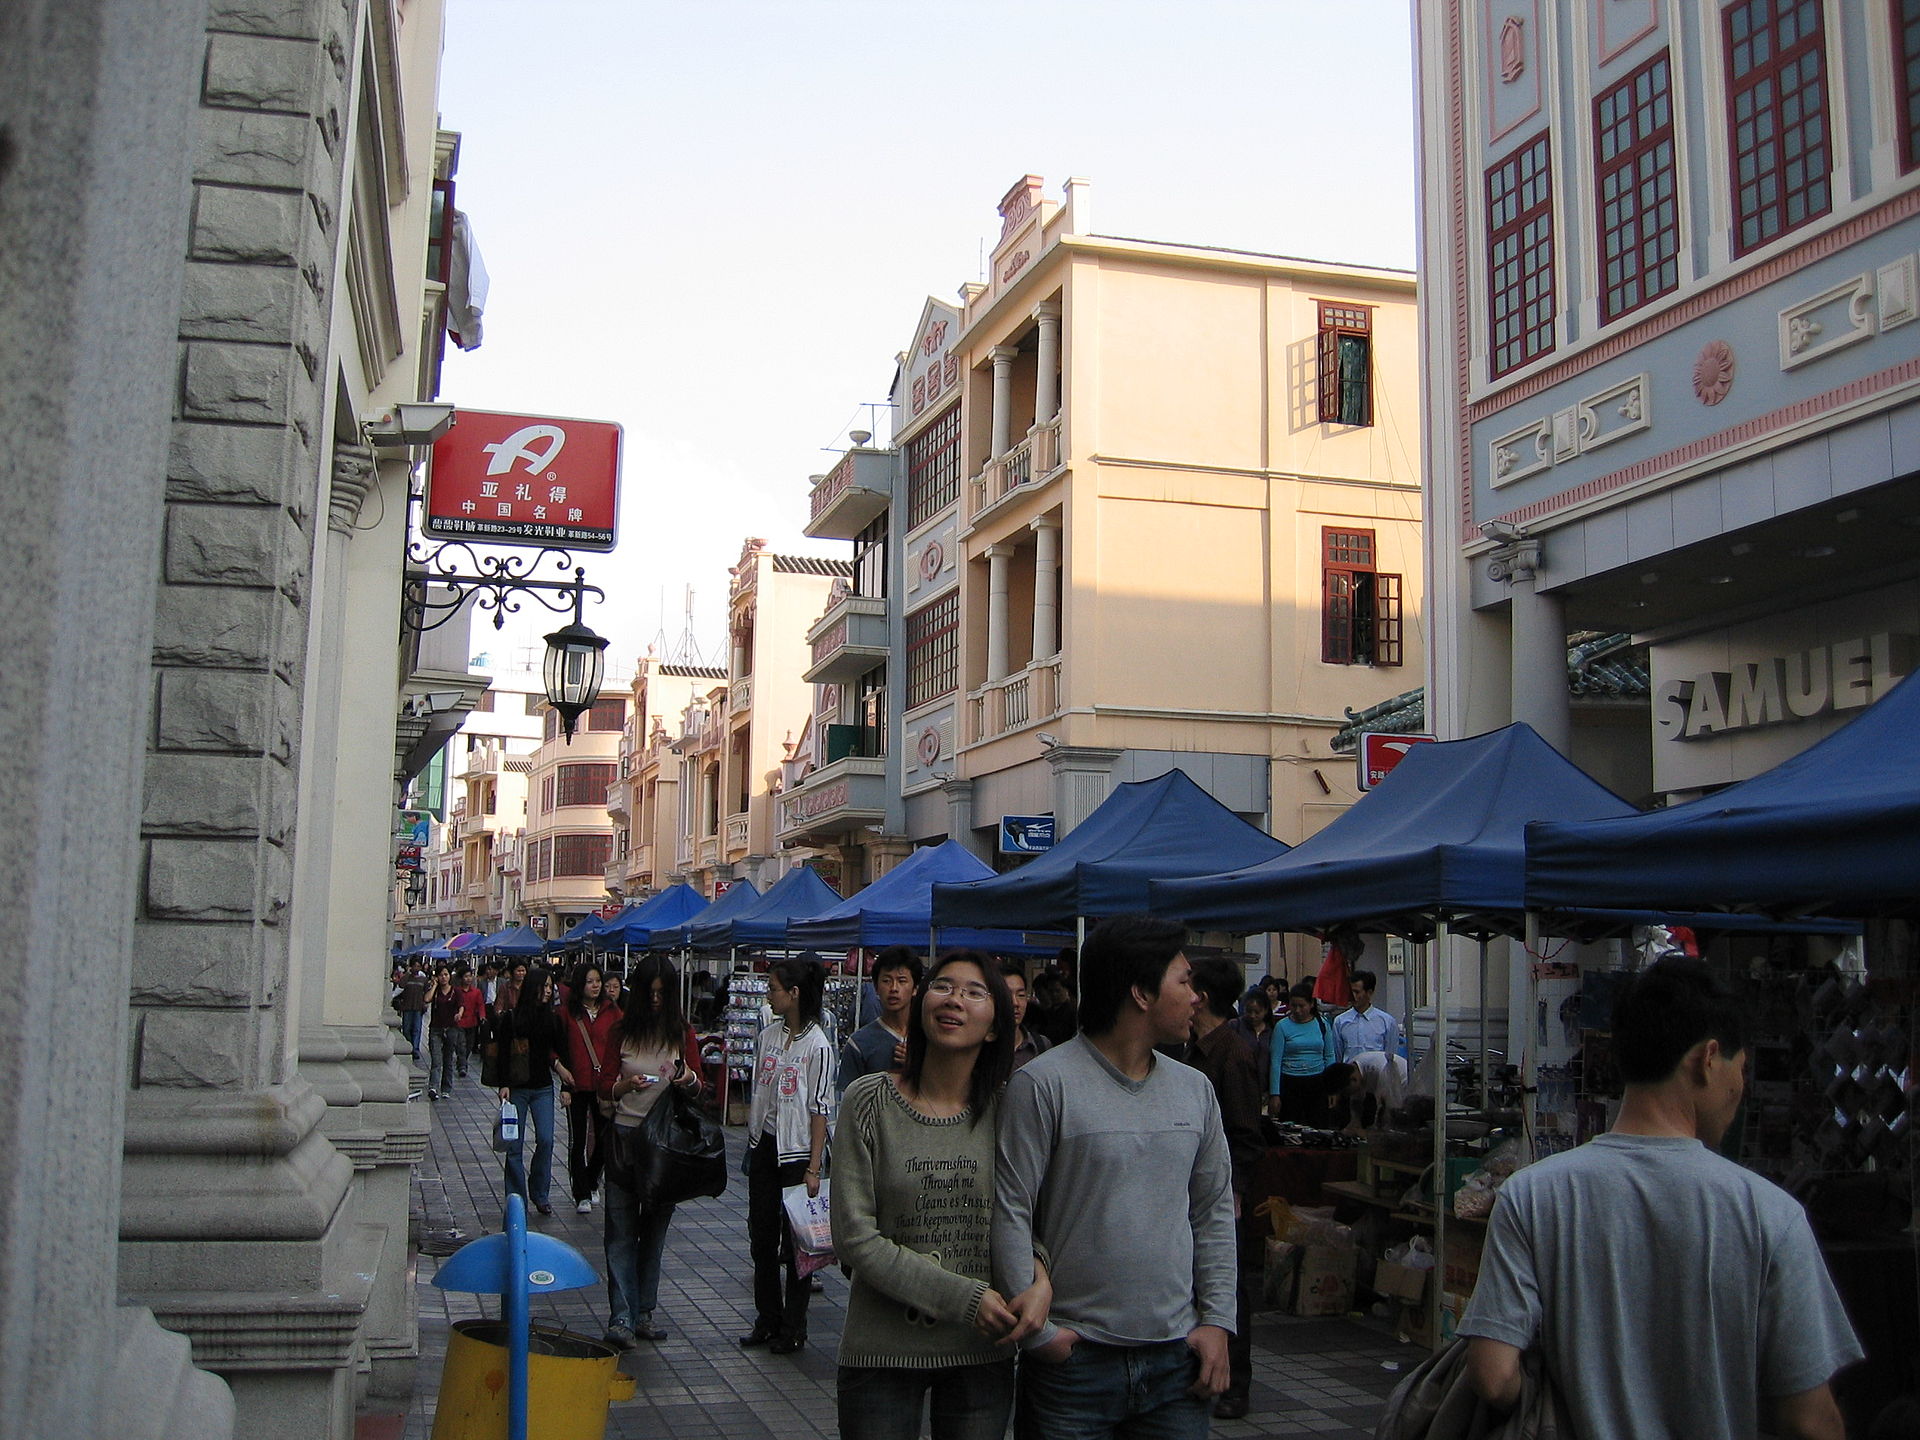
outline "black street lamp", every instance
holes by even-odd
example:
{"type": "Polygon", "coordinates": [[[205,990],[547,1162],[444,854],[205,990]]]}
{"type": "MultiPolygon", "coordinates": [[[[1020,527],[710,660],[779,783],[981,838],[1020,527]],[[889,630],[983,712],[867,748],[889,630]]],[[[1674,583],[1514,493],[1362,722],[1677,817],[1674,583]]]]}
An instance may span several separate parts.
{"type": "Polygon", "coordinates": [[[600,692],[604,655],[609,642],[582,624],[577,602],[575,621],[545,636],[547,647],[544,664],[545,684],[549,705],[559,714],[563,737],[571,744],[579,716],[594,704],[600,692]]]}

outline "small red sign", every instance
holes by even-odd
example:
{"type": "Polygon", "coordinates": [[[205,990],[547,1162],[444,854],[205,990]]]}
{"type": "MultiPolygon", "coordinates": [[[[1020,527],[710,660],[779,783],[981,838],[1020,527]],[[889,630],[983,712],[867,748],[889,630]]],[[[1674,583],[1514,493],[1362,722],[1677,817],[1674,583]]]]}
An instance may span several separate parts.
{"type": "Polygon", "coordinates": [[[1363,732],[1360,737],[1357,752],[1359,788],[1364,792],[1376,787],[1405,757],[1414,746],[1434,742],[1436,737],[1429,735],[1410,735],[1379,732],[1363,732]]]}
{"type": "Polygon", "coordinates": [[[614,544],[622,430],[616,423],[457,409],[451,428],[433,446],[426,487],[423,530],[433,537],[489,544],[555,546],[588,550],[611,550],[614,544]]]}

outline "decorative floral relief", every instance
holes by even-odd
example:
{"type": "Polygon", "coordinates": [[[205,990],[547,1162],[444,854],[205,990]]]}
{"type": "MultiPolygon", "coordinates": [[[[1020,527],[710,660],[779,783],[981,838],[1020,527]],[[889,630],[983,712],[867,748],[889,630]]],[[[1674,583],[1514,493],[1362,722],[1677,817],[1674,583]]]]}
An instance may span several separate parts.
{"type": "Polygon", "coordinates": [[[1500,76],[1504,83],[1514,83],[1525,73],[1526,65],[1524,34],[1524,22],[1519,16],[1509,16],[1502,24],[1499,35],[1500,65],[1500,76]]]}
{"type": "Polygon", "coordinates": [[[1692,378],[1694,391],[1699,401],[1705,406],[1715,406],[1725,399],[1733,384],[1736,370],[1734,352],[1725,340],[1712,340],[1704,346],[1695,361],[1692,378]]]}

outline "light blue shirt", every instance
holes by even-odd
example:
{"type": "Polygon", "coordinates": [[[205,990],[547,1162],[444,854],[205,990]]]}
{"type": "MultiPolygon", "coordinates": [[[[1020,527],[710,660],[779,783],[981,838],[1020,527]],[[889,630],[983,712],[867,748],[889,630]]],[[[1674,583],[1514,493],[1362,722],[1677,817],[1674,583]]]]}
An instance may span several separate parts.
{"type": "Polygon", "coordinates": [[[1390,1056],[1399,1054],[1400,1032],[1397,1020],[1377,1006],[1370,1006],[1365,1013],[1350,1008],[1334,1018],[1333,1027],[1341,1043],[1343,1055],[1348,1057],[1367,1052],[1382,1052],[1390,1056]]]}

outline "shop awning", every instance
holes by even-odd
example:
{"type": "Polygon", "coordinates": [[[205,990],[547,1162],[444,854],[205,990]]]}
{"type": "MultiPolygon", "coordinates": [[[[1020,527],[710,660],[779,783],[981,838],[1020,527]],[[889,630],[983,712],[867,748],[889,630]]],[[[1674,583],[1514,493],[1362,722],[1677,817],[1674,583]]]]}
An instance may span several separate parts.
{"type": "Polygon", "coordinates": [[[942,927],[963,925],[1071,931],[1077,919],[1145,911],[1150,881],[1237,871],[1284,855],[1289,847],[1239,817],[1206,792],[1183,771],[1175,769],[1155,778],[1118,786],[1099,807],[1050,850],[1014,872],[966,882],[936,884],[933,888],[933,920],[942,927]]]}
{"type": "Polygon", "coordinates": [[[1767,772],[1685,805],[1618,818],[1543,815],[1527,829],[1526,898],[1534,906],[1665,908],[1700,910],[1745,908],[1776,914],[1807,910],[1854,917],[1920,911],[1920,761],[1912,747],[1920,726],[1920,676],[1910,676],[1848,724],[1767,772]]]}
{"type": "MultiPolygon", "coordinates": [[[[905,944],[923,952],[928,948],[932,926],[932,891],[935,884],[988,878],[994,872],[953,839],[940,845],[918,849],[873,884],[818,917],[791,921],[787,929],[789,946],[840,949],[905,944]]],[[[971,948],[1006,954],[1050,954],[1062,943],[1060,939],[1033,939],[1016,930],[942,926],[939,937],[942,948],[971,948]]]]}
{"type": "Polygon", "coordinates": [[[613,918],[591,942],[600,949],[618,949],[624,946],[641,947],[648,946],[653,930],[679,927],[707,906],[708,902],[695,888],[683,882],[670,886],[627,912],[613,918]]]}
{"type": "Polygon", "coordinates": [[[749,906],[731,916],[715,920],[696,917],[691,927],[691,943],[700,948],[735,946],[784,947],[788,925],[791,919],[822,914],[838,905],[842,898],[811,866],[796,865],[749,906]]]}
{"type": "Polygon", "coordinates": [[[741,914],[761,899],[760,892],[749,880],[733,881],[730,888],[680,925],[653,928],[648,943],[651,948],[682,948],[692,943],[691,934],[696,925],[719,923],[724,924],[729,917],[741,914]]]}

